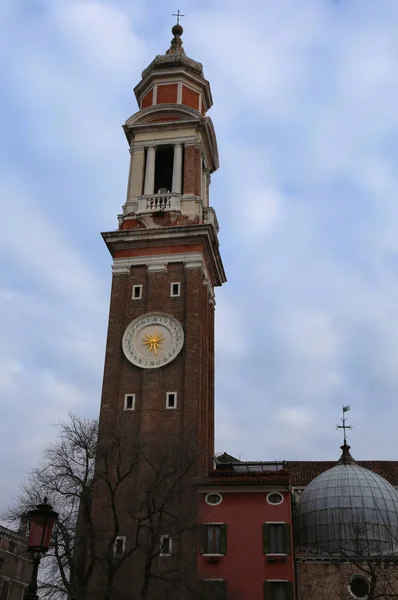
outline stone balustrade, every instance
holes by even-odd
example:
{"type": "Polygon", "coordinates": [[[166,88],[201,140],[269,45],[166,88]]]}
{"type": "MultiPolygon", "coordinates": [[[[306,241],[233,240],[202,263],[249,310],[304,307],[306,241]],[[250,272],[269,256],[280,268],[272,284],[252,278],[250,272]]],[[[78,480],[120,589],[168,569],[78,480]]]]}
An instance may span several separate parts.
{"type": "Polygon", "coordinates": [[[180,194],[171,193],[165,193],[145,195],[138,197],[138,207],[136,214],[150,213],[162,211],[180,211],[180,194]]]}

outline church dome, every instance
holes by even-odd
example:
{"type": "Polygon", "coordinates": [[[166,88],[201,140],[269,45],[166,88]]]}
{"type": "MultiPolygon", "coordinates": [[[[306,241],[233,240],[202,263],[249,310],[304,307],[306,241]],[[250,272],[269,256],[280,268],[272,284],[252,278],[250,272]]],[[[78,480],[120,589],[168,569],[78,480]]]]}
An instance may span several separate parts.
{"type": "Polygon", "coordinates": [[[326,471],[317,477],[305,488],[297,505],[296,520],[296,545],[298,551],[320,554],[372,556],[390,556],[398,553],[398,494],[391,484],[380,476],[365,468],[358,466],[349,453],[349,446],[343,445],[343,453],[338,465],[326,471]]]}

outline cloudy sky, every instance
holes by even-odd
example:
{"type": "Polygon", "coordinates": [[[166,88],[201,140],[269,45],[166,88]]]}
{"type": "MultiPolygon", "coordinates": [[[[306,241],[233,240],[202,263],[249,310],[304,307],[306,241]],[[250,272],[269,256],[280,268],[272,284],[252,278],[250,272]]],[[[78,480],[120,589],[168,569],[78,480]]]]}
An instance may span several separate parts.
{"type": "Polygon", "coordinates": [[[210,112],[218,137],[221,168],[212,178],[211,199],[221,224],[220,243],[229,282],[217,293],[217,354],[216,359],[217,451],[227,451],[244,459],[333,459],[338,457],[341,435],[334,430],[343,404],[350,404],[354,429],[350,437],[355,458],[398,459],[397,425],[398,411],[398,35],[398,2],[394,0],[206,0],[186,0],[179,5],[166,0],[0,0],[0,190],[1,215],[0,256],[0,507],[9,501],[48,441],[56,438],[56,423],[71,411],[86,416],[98,415],[112,263],[99,234],[117,227],[116,216],[125,200],[129,153],[120,125],[137,110],[132,89],[153,57],[168,48],[175,9],[185,12],[183,40],[187,55],[202,62],[216,102],[210,112]]]}

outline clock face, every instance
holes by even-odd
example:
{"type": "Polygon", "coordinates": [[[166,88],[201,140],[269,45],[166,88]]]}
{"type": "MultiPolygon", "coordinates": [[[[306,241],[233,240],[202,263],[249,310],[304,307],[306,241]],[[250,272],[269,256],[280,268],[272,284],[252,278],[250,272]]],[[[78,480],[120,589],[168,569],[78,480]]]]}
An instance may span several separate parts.
{"type": "Polygon", "coordinates": [[[182,348],[184,340],[184,333],[181,324],[173,317],[164,313],[147,313],[137,318],[128,325],[123,336],[122,343],[123,352],[128,360],[135,365],[141,368],[158,368],[164,366],[170,362],[178,355],[182,348]]]}

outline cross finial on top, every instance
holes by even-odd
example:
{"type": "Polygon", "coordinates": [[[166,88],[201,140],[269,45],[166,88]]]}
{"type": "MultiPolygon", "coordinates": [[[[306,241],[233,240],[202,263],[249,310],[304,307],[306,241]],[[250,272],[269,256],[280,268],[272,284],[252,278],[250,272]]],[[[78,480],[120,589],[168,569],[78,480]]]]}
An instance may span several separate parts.
{"type": "Polygon", "coordinates": [[[352,430],[354,426],[350,425],[346,425],[346,420],[345,413],[349,411],[351,406],[347,405],[342,407],[343,414],[343,418],[341,419],[342,423],[342,425],[336,425],[336,429],[343,429],[344,433],[344,444],[345,446],[347,441],[346,434],[346,430],[348,429],[352,430]]]}
{"type": "Polygon", "coordinates": [[[180,17],[185,17],[185,15],[180,13],[180,10],[178,9],[177,13],[173,13],[172,16],[176,16],[177,18],[177,24],[179,24],[179,21],[180,17]]]}

